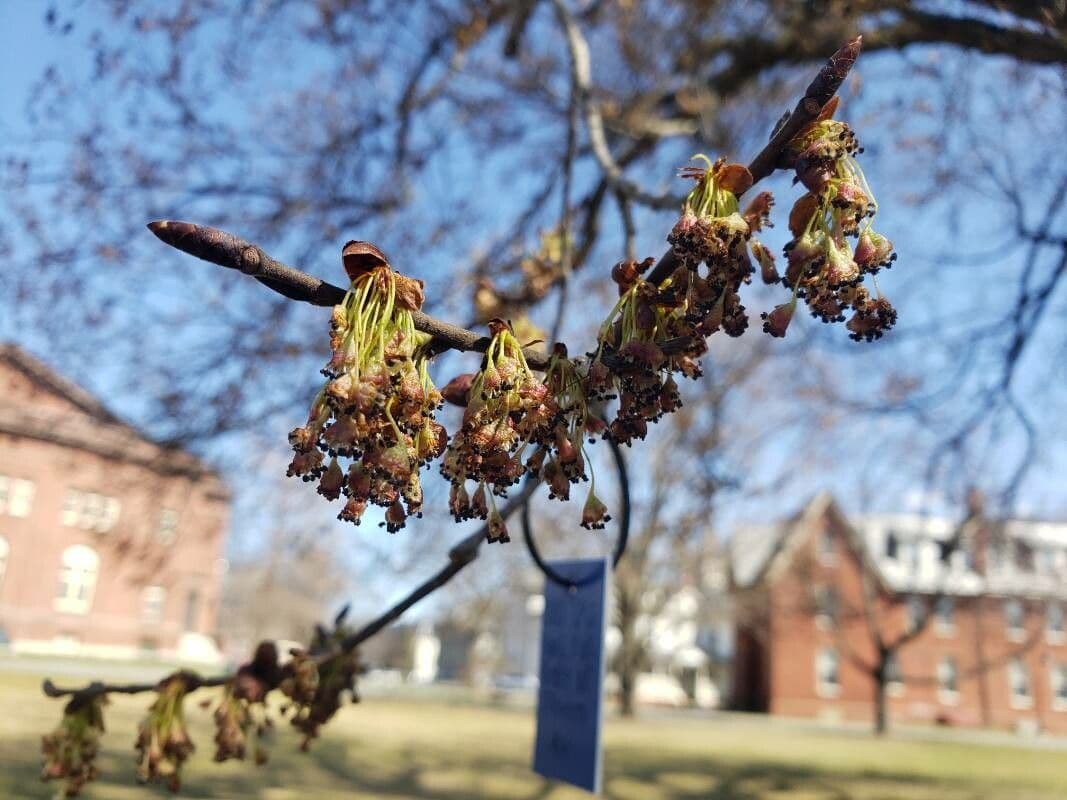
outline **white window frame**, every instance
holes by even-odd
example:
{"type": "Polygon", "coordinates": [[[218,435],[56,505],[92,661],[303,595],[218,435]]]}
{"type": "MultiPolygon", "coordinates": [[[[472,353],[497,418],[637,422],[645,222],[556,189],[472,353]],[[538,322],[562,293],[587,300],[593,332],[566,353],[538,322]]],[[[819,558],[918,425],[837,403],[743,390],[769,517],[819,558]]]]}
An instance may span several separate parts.
{"type": "Polygon", "coordinates": [[[61,523],[65,526],[98,533],[106,533],[113,529],[121,513],[121,502],[116,498],[95,492],[89,492],[71,488],[66,493],[61,514],[61,523]]]}
{"type": "Polygon", "coordinates": [[[955,621],[956,605],[954,598],[947,595],[941,595],[937,600],[931,612],[934,617],[934,625],[936,633],[943,638],[949,638],[955,635],[956,629],[955,621]],[[942,604],[948,603],[948,620],[945,619],[942,613],[942,604]]]}
{"type": "Polygon", "coordinates": [[[916,594],[909,594],[905,604],[906,621],[907,631],[914,631],[921,622],[925,622],[927,617],[931,612],[927,601],[922,595],[916,594]]]}
{"type": "Polygon", "coordinates": [[[170,508],[162,508],[160,512],[156,533],[156,537],[159,542],[166,546],[173,544],[177,537],[177,531],[180,520],[180,515],[177,510],[170,508]]]}
{"type": "Polygon", "coordinates": [[[1049,667],[1049,672],[1051,707],[1053,711],[1059,712],[1063,712],[1067,711],[1067,662],[1052,662],[1049,667]],[[1065,693],[1064,697],[1059,696],[1061,691],[1065,693]]]}
{"type": "Polygon", "coordinates": [[[72,545],[62,552],[59,573],[59,582],[53,604],[56,611],[71,614],[87,614],[91,609],[99,576],[100,560],[96,551],[85,545],[72,545]]]}
{"type": "Polygon", "coordinates": [[[1032,677],[1028,667],[1021,658],[1016,657],[1009,661],[1007,673],[1008,678],[1011,707],[1018,710],[1033,708],[1033,692],[1032,677]],[[1015,677],[1020,671],[1025,681],[1027,695],[1015,693],[1016,685],[1015,677]]]}
{"type": "Polygon", "coordinates": [[[816,693],[822,698],[834,698],[840,695],[841,689],[840,660],[836,651],[829,647],[821,647],[816,651],[814,664],[815,672],[816,693]],[[828,673],[830,664],[836,681],[832,682],[824,680],[824,673],[828,673]]]}
{"type": "Polygon", "coordinates": [[[959,670],[955,658],[950,655],[945,655],[938,661],[937,670],[937,689],[938,699],[941,704],[953,706],[959,704],[959,670]],[[945,685],[949,683],[948,674],[951,669],[951,681],[955,688],[950,688],[945,685]]]}
{"type": "MultiPolygon", "coordinates": [[[[186,593],[182,612],[183,616],[182,622],[183,630],[187,632],[200,633],[200,622],[202,615],[204,598],[202,590],[199,586],[192,586],[186,593]],[[190,614],[191,606],[194,613],[190,614]],[[191,602],[195,600],[195,605],[191,602]]],[[[537,595],[531,595],[532,598],[537,595]]]]}
{"type": "Polygon", "coordinates": [[[892,654],[887,663],[887,674],[889,671],[889,663],[896,663],[898,679],[889,679],[888,674],[886,677],[886,691],[889,696],[894,697],[901,697],[904,693],[905,685],[902,679],[902,672],[899,664],[899,660],[895,654],[892,654]]]}
{"type": "Polygon", "coordinates": [[[838,542],[832,531],[828,528],[823,528],[818,531],[816,539],[816,550],[818,561],[825,566],[831,566],[836,565],[837,561],[838,542]]]}
{"type": "Polygon", "coordinates": [[[10,546],[7,540],[4,536],[0,535],[0,591],[3,587],[10,554],[10,546]]]}
{"type": "Polygon", "coordinates": [[[144,587],[141,594],[141,621],[147,623],[159,623],[164,620],[167,595],[166,589],[158,585],[150,585],[144,587]]]}
{"type": "Polygon", "coordinates": [[[1004,601],[1003,608],[1004,620],[1006,635],[1009,641],[1016,642],[1022,642],[1025,638],[1025,630],[1026,608],[1023,602],[1017,598],[1008,598],[1004,601]],[[1013,614],[1008,609],[1018,609],[1018,626],[1013,626],[1013,614]]]}
{"type": "Polygon", "coordinates": [[[1047,641],[1051,644],[1061,644],[1067,641],[1067,619],[1065,619],[1065,611],[1063,602],[1056,600],[1049,600],[1046,606],[1045,622],[1046,636],[1047,641]],[[1052,624],[1053,608],[1057,609],[1059,624],[1059,628],[1053,628],[1052,624]]]}
{"type": "Polygon", "coordinates": [[[13,478],[9,478],[6,502],[6,515],[16,518],[27,518],[31,515],[36,486],[32,480],[13,478]]]}
{"type": "Polygon", "coordinates": [[[838,598],[836,588],[831,584],[818,584],[815,589],[815,622],[817,627],[822,630],[832,630],[837,623],[838,609],[838,598]],[[833,613],[829,614],[825,613],[827,603],[830,599],[833,613]]]}

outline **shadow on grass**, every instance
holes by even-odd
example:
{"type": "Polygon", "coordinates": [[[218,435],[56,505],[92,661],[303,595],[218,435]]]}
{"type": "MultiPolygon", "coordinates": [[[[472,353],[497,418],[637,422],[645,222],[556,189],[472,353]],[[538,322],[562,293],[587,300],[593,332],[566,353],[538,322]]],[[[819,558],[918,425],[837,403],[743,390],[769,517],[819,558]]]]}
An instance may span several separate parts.
{"type": "MultiPolygon", "coordinates": [[[[181,798],[256,798],[260,800],[361,800],[365,798],[443,800],[576,800],[590,795],[539,778],[513,752],[494,754],[492,741],[476,742],[474,750],[456,741],[441,749],[409,746],[386,748],[369,736],[343,740],[329,739],[317,742],[308,754],[299,753],[288,740],[274,748],[270,762],[260,769],[246,763],[211,764],[207,741],[187,767],[181,798]]],[[[612,747],[607,754],[603,796],[616,800],[831,800],[964,800],[1007,796],[996,788],[925,780],[913,775],[865,771],[835,772],[768,761],[723,761],[712,754],[674,755],[636,748],[612,747]]],[[[101,779],[84,796],[114,800],[172,796],[160,786],[139,786],[134,779],[134,753],[115,744],[105,748],[100,757],[101,779]]],[[[26,742],[18,742],[16,757],[9,741],[0,743],[0,798],[52,798],[56,787],[39,783],[37,762],[27,757],[26,742]]]]}

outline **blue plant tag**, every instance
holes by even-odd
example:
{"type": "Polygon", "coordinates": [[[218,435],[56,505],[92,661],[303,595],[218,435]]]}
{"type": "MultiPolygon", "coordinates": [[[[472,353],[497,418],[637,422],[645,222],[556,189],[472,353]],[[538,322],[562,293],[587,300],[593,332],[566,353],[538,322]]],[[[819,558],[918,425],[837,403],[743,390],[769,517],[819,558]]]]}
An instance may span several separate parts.
{"type": "Polygon", "coordinates": [[[608,602],[608,576],[610,572],[610,558],[549,562],[554,571],[578,585],[573,591],[552,581],[546,581],[542,628],[534,771],[543,776],[565,782],[594,793],[600,793],[602,774],[603,687],[605,670],[604,639],[608,602]]]}

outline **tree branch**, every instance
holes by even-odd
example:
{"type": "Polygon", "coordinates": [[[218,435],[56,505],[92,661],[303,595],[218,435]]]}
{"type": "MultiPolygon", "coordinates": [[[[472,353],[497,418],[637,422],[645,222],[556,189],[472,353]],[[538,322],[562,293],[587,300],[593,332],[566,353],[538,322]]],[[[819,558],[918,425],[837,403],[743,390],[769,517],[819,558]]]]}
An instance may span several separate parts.
{"type": "MultiPolygon", "coordinates": [[[[854,65],[861,49],[862,37],[856,36],[832,55],[809,85],[793,111],[778,127],[767,144],[748,165],[754,184],[767,177],[779,167],[783,149],[805,126],[815,119],[823,107],[836,93],[854,65]]],[[[668,251],[659,261],[647,278],[650,282],[657,284],[669,277],[679,264],[672,251],[668,251]]]]}
{"type": "MultiPolygon", "coordinates": [[[[277,261],[258,246],[228,232],[194,223],[170,220],[149,222],[148,227],[164,243],[209,262],[239,271],[252,277],[287,298],[325,307],[331,307],[344,301],[345,289],[277,261]]],[[[429,334],[442,345],[441,349],[485,352],[492,339],[417,311],[411,313],[416,329],[429,334]]],[[[534,369],[546,369],[550,356],[529,347],[522,351],[528,363],[534,369]]]]}

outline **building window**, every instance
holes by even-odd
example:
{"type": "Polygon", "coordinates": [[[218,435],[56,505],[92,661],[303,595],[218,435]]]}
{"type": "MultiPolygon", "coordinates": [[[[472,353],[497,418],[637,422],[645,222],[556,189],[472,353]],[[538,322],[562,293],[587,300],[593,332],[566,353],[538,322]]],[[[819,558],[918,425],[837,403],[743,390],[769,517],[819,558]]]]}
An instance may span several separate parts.
{"type": "Polygon", "coordinates": [[[66,495],[61,515],[62,524],[68,526],[101,533],[111,530],[118,520],[121,508],[120,502],[115,498],[96,493],[70,489],[66,495]]]}
{"type": "Polygon", "coordinates": [[[839,668],[838,656],[835,650],[828,648],[822,648],[817,652],[815,664],[816,674],[816,690],[819,695],[825,697],[836,697],[840,691],[839,668]]]}
{"type": "Polygon", "coordinates": [[[827,565],[833,565],[836,561],[836,543],[832,532],[828,529],[821,529],[817,538],[817,555],[820,562],[827,565]]]}
{"type": "Polygon", "coordinates": [[[1053,575],[1056,571],[1056,555],[1055,551],[1051,546],[1043,545],[1038,548],[1036,552],[1036,568],[1039,573],[1047,575],[1053,575]]]}
{"type": "Polygon", "coordinates": [[[935,607],[935,616],[936,628],[939,634],[944,635],[952,635],[955,631],[953,618],[954,608],[954,602],[952,597],[942,596],[937,599],[935,607]]]}
{"type": "Polygon", "coordinates": [[[166,596],[166,591],[163,587],[157,586],[146,586],[142,593],[142,621],[150,623],[159,623],[163,618],[166,596]]]}
{"type": "Polygon", "coordinates": [[[1024,635],[1024,607],[1021,601],[1013,598],[1005,601],[1004,608],[1005,623],[1007,630],[1008,638],[1014,641],[1020,641],[1024,635]]]}
{"type": "Polygon", "coordinates": [[[157,537],[160,542],[165,545],[169,545],[175,541],[179,517],[178,513],[175,509],[164,508],[160,514],[159,523],[157,531],[157,537]]]}
{"type": "Polygon", "coordinates": [[[1015,564],[1017,569],[1024,572],[1034,572],[1034,550],[1032,546],[1026,542],[1016,539],[1015,542],[1015,564]]]}
{"type": "Polygon", "coordinates": [[[1062,642],[1065,637],[1065,629],[1064,608],[1062,603],[1055,601],[1050,601],[1047,606],[1046,611],[1046,628],[1047,638],[1052,641],[1058,643],[1062,642]]]}
{"type": "Polygon", "coordinates": [[[885,542],[885,555],[887,559],[894,560],[898,559],[899,549],[899,540],[896,533],[892,530],[888,532],[885,542]]]}
{"type": "Polygon", "coordinates": [[[6,514],[13,517],[24,518],[30,514],[35,493],[35,482],[28,480],[0,476],[0,514],[6,514]]]}
{"type": "Polygon", "coordinates": [[[815,612],[817,626],[824,628],[831,628],[837,623],[838,601],[836,589],[832,586],[823,586],[816,587],[815,594],[815,612]]]}
{"type": "Polygon", "coordinates": [[[958,682],[958,669],[955,659],[951,656],[944,656],[937,666],[938,694],[940,702],[947,704],[955,704],[959,699],[958,682]]]}
{"type": "Polygon", "coordinates": [[[1053,710],[1060,711],[1067,711],[1067,663],[1057,663],[1050,666],[1050,684],[1053,710]]]}
{"type": "Polygon", "coordinates": [[[903,678],[898,658],[895,653],[889,655],[888,659],[885,666],[885,674],[886,688],[888,693],[893,696],[899,696],[903,694],[904,688],[903,678]]]}
{"type": "Polygon", "coordinates": [[[1011,705],[1015,708],[1029,708],[1032,704],[1029,670],[1020,658],[1014,658],[1009,662],[1008,671],[1011,705]]]}
{"type": "Polygon", "coordinates": [[[67,548],[62,554],[58,589],[54,604],[55,609],[60,612],[83,614],[88,613],[91,606],[99,569],[99,558],[93,549],[83,545],[76,545],[67,548]]]}
{"type": "Polygon", "coordinates": [[[184,630],[191,632],[199,632],[200,603],[200,592],[196,589],[191,589],[187,596],[184,617],[184,630]]]}
{"type": "Polygon", "coordinates": [[[923,597],[916,595],[910,595],[907,600],[907,627],[909,631],[913,631],[926,622],[926,618],[928,613],[926,601],[923,597]]]}
{"type": "Polygon", "coordinates": [[[9,546],[7,540],[2,536],[0,536],[0,588],[2,588],[9,554],[9,546]]]}

